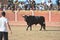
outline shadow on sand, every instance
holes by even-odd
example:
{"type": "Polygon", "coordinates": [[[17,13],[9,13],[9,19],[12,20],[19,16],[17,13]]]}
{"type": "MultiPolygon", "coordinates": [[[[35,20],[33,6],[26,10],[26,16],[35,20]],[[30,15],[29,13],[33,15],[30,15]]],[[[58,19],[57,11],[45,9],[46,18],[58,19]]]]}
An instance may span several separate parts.
{"type": "Polygon", "coordinates": [[[60,30],[44,30],[47,31],[60,31],[60,30]]]}

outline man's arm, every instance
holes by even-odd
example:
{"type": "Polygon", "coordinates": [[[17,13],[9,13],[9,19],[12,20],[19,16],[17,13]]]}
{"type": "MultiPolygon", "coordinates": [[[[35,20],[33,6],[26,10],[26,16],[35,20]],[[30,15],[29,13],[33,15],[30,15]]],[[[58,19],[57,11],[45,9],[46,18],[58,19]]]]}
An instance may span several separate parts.
{"type": "Polygon", "coordinates": [[[10,32],[11,30],[11,26],[10,28],[9,21],[7,24],[9,28],[10,32]]]}
{"type": "Polygon", "coordinates": [[[6,24],[9,29],[12,35],[12,31],[11,28],[9,24],[9,22],[6,23],[8,24],[6,24]]]}

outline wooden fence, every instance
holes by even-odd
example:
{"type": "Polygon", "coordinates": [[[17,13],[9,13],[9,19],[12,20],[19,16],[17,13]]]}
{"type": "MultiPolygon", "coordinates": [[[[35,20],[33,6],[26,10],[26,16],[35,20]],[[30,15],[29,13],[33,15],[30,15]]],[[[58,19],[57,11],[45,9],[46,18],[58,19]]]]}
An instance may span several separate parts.
{"type": "MultiPolygon", "coordinates": [[[[21,10],[16,13],[12,12],[14,11],[8,10],[6,12],[6,17],[8,18],[11,25],[26,25],[26,22],[25,22],[23,17],[21,16],[25,15],[29,15],[40,16],[44,16],[45,17],[46,25],[49,26],[60,26],[60,11],[41,11],[37,10],[33,11],[31,10],[29,11],[21,10]]],[[[1,13],[3,11],[0,11],[0,15],[1,13]]]]}

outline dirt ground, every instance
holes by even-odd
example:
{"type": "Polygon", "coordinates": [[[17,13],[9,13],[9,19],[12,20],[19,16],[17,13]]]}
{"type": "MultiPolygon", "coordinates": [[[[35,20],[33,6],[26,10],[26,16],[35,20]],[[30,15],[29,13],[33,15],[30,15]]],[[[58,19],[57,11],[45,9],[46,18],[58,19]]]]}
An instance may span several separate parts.
{"type": "Polygon", "coordinates": [[[33,30],[31,32],[30,30],[26,31],[26,26],[21,26],[23,25],[19,26],[11,26],[13,32],[11,36],[10,31],[9,34],[9,40],[60,40],[60,27],[56,26],[57,27],[46,27],[46,30],[48,31],[41,30],[43,31],[39,31],[40,27],[38,26],[33,26],[33,30]]]}

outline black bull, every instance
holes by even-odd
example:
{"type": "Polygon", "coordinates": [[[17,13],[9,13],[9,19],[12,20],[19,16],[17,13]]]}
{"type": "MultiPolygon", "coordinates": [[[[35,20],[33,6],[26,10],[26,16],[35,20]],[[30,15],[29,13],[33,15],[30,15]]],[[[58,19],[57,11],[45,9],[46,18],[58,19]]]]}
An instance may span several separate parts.
{"type": "Polygon", "coordinates": [[[45,31],[45,18],[42,16],[30,16],[32,15],[28,16],[27,15],[23,16],[25,20],[26,21],[28,26],[26,30],[28,30],[29,26],[31,31],[32,29],[32,25],[35,24],[35,25],[40,24],[41,26],[40,30],[42,30],[42,27],[45,31]]]}

